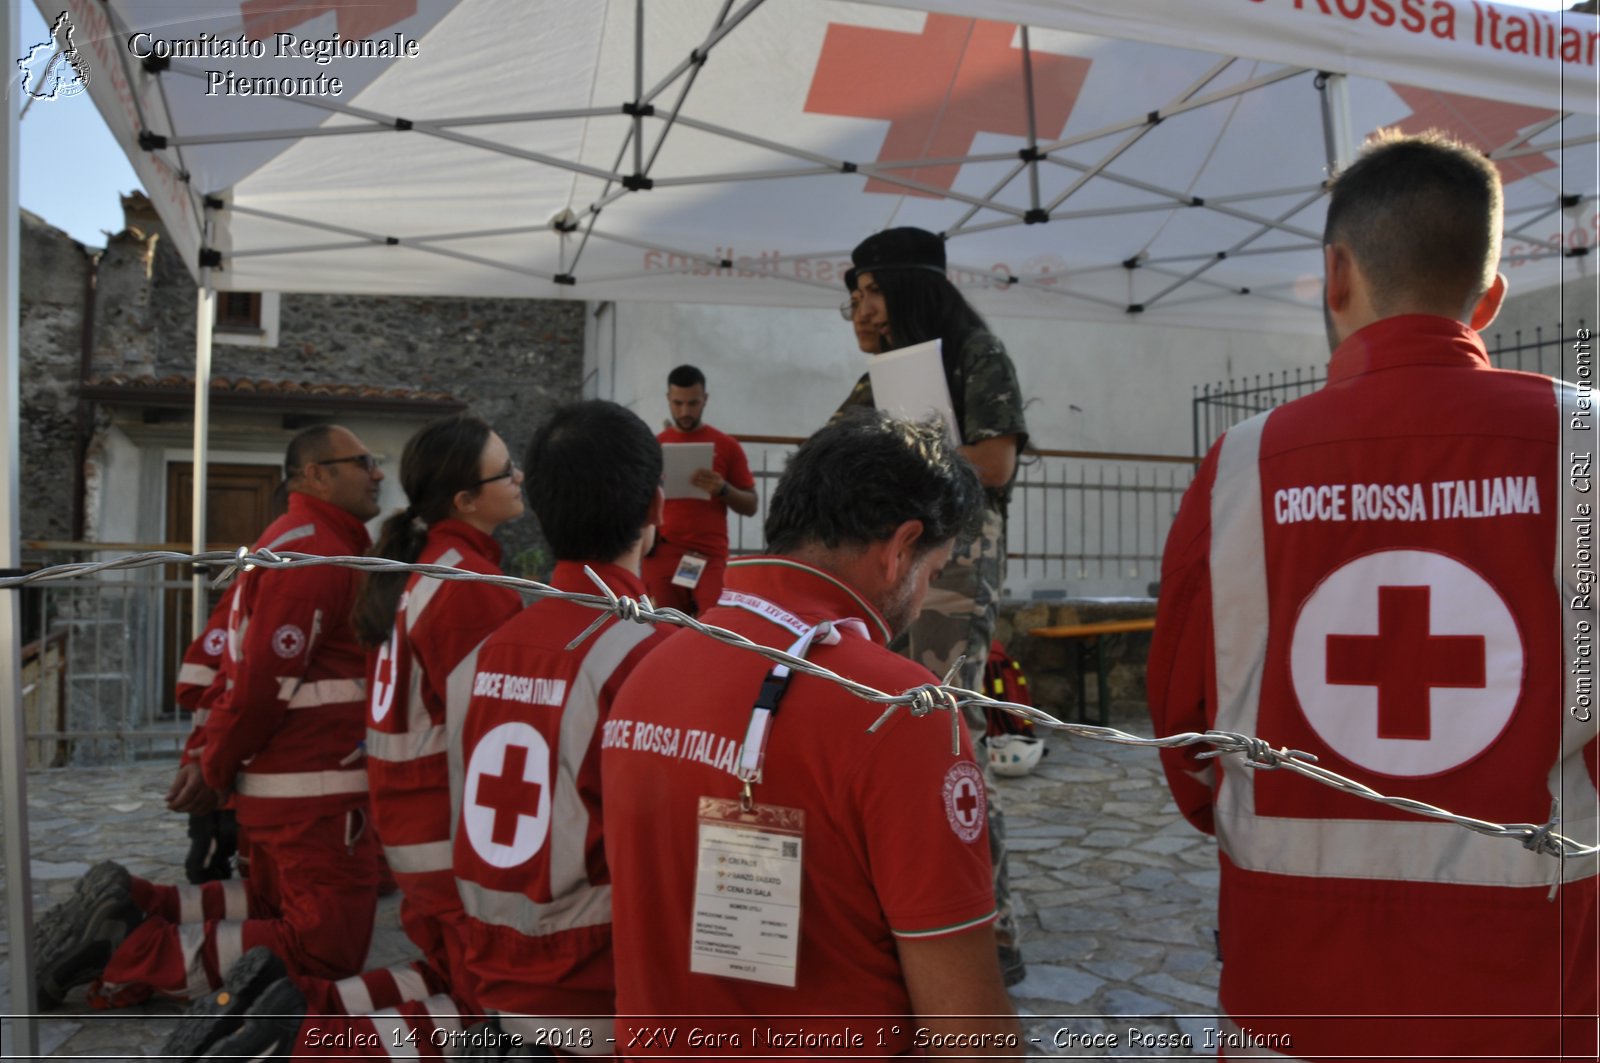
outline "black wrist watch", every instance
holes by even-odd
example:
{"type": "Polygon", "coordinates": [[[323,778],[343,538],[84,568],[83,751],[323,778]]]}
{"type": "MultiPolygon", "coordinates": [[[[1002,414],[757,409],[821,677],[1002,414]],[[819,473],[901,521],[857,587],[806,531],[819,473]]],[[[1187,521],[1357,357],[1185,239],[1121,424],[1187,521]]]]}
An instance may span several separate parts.
{"type": "Polygon", "coordinates": [[[723,497],[727,495],[729,490],[729,483],[725,479],[718,492],[718,497],[723,497]]]}

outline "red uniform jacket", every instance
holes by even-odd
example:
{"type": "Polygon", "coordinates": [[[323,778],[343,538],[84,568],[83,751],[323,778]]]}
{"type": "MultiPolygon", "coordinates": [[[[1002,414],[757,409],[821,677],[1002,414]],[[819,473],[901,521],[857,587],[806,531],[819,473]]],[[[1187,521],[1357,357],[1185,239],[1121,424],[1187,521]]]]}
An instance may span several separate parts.
{"type": "MultiPolygon", "coordinates": [[[[390,640],[375,653],[369,683],[366,750],[374,820],[391,866],[401,872],[450,871],[451,806],[445,740],[447,715],[464,715],[471,686],[474,648],[523,607],[519,593],[507,587],[413,576],[406,585],[390,640]]],[[[499,576],[500,546],[493,538],[458,520],[445,520],[432,526],[417,563],[444,565],[499,576]]]]}
{"type": "MultiPolygon", "coordinates": [[[[560,600],[538,601],[500,628],[478,651],[472,696],[461,735],[464,788],[454,842],[454,867],[466,917],[463,931],[474,998],[487,1009],[533,1017],[529,1029],[538,1029],[537,1017],[614,1014],[614,986],[611,944],[611,882],[603,845],[599,755],[602,730],[618,688],[637,662],[667,635],[648,626],[611,620],[573,650],[565,647],[599,615],[593,609],[560,600]]],[[[635,575],[611,564],[591,566],[617,594],[638,598],[644,587],[635,575]]],[[[580,564],[560,562],[550,582],[560,591],[594,592],[580,564]]],[[[563,1042],[562,1046],[609,1054],[609,1017],[591,1031],[589,1044],[563,1042]]]]}
{"type": "MultiPolygon", "coordinates": [[[[292,822],[335,814],[367,805],[367,782],[362,744],[365,730],[365,655],[357,643],[349,621],[357,579],[355,569],[318,564],[297,570],[254,569],[240,576],[234,594],[221,677],[223,689],[212,706],[202,763],[206,784],[217,790],[235,790],[239,822],[246,825],[292,822]]],[[[362,555],[371,543],[362,522],[346,511],[294,491],[287,512],[264,531],[256,546],[276,551],[336,556],[362,555]]]]}
{"type": "MultiPolygon", "coordinates": [[[[1594,619],[1573,581],[1573,518],[1584,512],[1569,483],[1560,438],[1573,390],[1544,377],[1491,369],[1477,333],[1444,318],[1407,315],[1361,329],[1334,352],[1325,389],[1233,428],[1212,450],[1185,498],[1167,545],[1147,687],[1157,735],[1218,727],[1317,755],[1321,765],[1376,789],[1491,821],[1543,823],[1558,814],[1562,834],[1596,841],[1595,722],[1576,702],[1582,625],[1594,619]]],[[[1221,1009],[1268,1047],[1289,1056],[1410,1053],[1503,1056],[1594,1050],[1596,859],[1559,859],[1357,798],[1282,771],[1251,770],[1236,756],[1201,762],[1194,747],[1162,755],[1176,802],[1196,827],[1216,833],[1221,851],[1221,1009]],[[1560,1014],[1590,1014],[1589,1023],[1563,1024],[1560,1014]],[[1434,1018],[1313,1018],[1317,1016],[1439,1016],[1434,1018]]]]}

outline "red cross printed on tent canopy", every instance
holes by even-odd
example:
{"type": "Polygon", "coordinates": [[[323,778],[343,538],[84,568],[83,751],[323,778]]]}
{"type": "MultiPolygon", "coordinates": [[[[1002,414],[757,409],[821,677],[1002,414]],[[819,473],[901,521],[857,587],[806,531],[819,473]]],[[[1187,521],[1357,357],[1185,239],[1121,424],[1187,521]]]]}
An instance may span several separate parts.
{"type": "MultiPolygon", "coordinates": [[[[1410,135],[1437,128],[1488,153],[1515,144],[1527,130],[1557,116],[1552,111],[1479,98],[1423,89],[1391,82],[1391,87],[1411,109],[1412,113],[1395,125],[1410,135]]],[[[1496,161],[1503,182],[1507,184],[1558,167],[1547,154],[1537,153],[1496,161]]]]}
{"type": "Polygon", "coordinates": [[[245,0],[239,6],[246,36],[259,40],[281,31],[287,31],[328,12],[336,13],[338,33],[347,40],[367,38],[417,14],[417,0],[270,0],[245,0]]]}
{"type": "Polygon", "coordinates": [[[1419,777],[1438,774],[1467,763],[1490,746],[1509,723],[1521,692],[1524,650],[1517,624],[1501,594],[1479,573],[1443,553],[1417,550],[1392,550],[1365,555],[1345,563],[1325,577],[1303,602],[1291,635],[1290,676],[1297,702],[1311,728],[1334,752],[1362,768],[1385,775],[1419,777]]]}
{"type": "Polygon", "coordinates": [[[1378,695],[1377,736],[1387,739],[1427,740],[1431,737],[1430,690],[1435,687],[1481,688],[1484,684],[1484,640],[1482,636],[1442,636],[1429,634],[1429,586],[1379,586],[1377,635],[1328,635],[1327,674],[1329,683],[1377,687],[1378,695]]]}
{"type": "Polygon", "coordinates": [[[543,735],[528,723],[512,722],[499,725],[484,735],[471,752],[464,792],[463,819],[474,853],[493,867],[519,866],[541,849],[548,835],[550,822],[550,748],[543,735]]]}
{"type": "MultiPolygon", "coordinates": [[[[980,131],[1024,137],[1028,134],[1027,94],[1023,78],[1023,53],[1010,45],[1017,28],[1010,24],[930,14],[920,34],[840,24],[829,25],[804,108],[807,112],[889,120],[890,125],[877,161],[959,157],[968,154],[980,131]]],[[[1036,132],[1040,139],[1059,139],[1086,77],[1091,60],[1032,52],[1036,132]]],[[[905,176],[948,191],[957,179],[959,164],[914,169],[905,176]]],[[[869,178],[865,190],[900,195],[935,195],[869,178]]]]}

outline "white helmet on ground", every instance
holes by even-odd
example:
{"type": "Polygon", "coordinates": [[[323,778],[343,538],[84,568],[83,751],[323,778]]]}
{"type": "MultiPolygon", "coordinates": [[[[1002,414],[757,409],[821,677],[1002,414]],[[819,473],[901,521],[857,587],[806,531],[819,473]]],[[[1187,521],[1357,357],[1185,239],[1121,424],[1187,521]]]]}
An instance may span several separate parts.
{"type": "Polygon", "coordinates": [[[990,735],[986,740],[990,765],[997,775],[1012,777],[1026,776],[1038,764],[1044,753],[1045,745],[1041,739],[1017,734],[990,735]]]}

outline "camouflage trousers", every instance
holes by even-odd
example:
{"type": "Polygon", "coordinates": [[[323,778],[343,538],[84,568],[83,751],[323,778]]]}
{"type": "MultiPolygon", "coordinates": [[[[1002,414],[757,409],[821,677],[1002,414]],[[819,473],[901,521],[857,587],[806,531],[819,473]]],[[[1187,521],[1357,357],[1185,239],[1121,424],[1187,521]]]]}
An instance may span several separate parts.
{"type": "MultiPolygon", "coordinates": [[[[920,614],[893,647],[929,668],[942,680],[960,656],[966,657],[954,685],[978,690],[995,629],[1005,562],[1004,517],[991,505],[985,511],[981,533],[971,542],[959,544],[939,579],[931,585],[920,614]]],[[[1009,985],[1021,979],[1023,968],[1018,930],[1011,901],[1005,854],[1005,828],[1002,804],[982,742],[988,726],[983,709],[969,705],[964,711],[974,750],[983,769],[988,811],[988,829],[998,916],[996,928],[1002,971],[1009,985]]]]}

